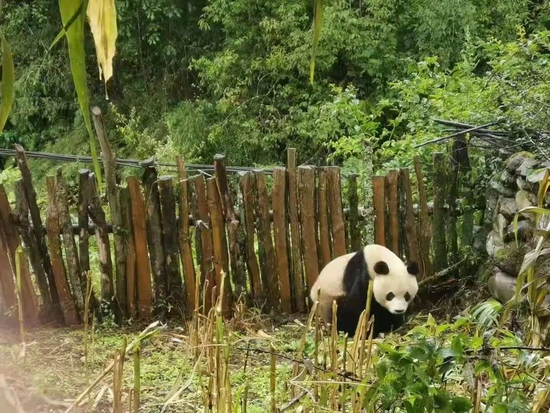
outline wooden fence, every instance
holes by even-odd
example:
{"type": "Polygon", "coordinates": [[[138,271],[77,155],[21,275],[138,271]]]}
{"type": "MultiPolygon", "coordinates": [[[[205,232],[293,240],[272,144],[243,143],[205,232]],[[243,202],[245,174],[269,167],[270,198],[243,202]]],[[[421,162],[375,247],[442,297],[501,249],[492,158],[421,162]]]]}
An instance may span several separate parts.
{"type": "MultiPolygon", "coordinates": [[[[246,304],[286,313],[307,311],[309,290],[323,266],[333,258],[358,249],[369,240],[362,229],[374,225],[374,240],[407,258],[419,262],[423,277],[429,277],[458,261],[457,209],[445,207],[456,203],[457,189],[443,154],[434,154],[434,182],[433,207],[429,206],[423,174],[416,159],[413,186],[409,169],[393,170],[386,175],[372,178],[373,210],[367,217],[359,200],[357,175],[342,177],[339,167],[296,166],[296,151],[289,148],[287,166],[275,168],[271,171],[257,170],[228,175],[225,157],[216,155],[212,176],[203,172],[190,177],[182,157],[177,160],[179,176],[159,176],[153,163],[143,163],[142,179],[130,177],[124,182],[117,182],[114,158],[108,145],[102,144],[106,197],[100,197],[95,176],[86,169],[79,172],[77,201],[69,202],[71,188],[60,172],[46,180],[47,210],[40,212],[27,158],[22,147],[16,145],[16,157],[22,177],[15,185],[16,206],[11,207],[4,189],[0,184],[0,307],[17,320],[16,252],[20,245],[25,245],[21,264],[21,296],[26,320],[74,325],[82,322],[86,299],[88,271],[99,281],[99,293],[92,290],[91,303],[94,309],[110,308],[118,319],[160,317],[175,314],[190,315],[200,305],[208,311],[224,284],[223,312],[229,317],[236,301],[242,298],[246,304]],[[227,274],[226,281],[222,284],[222,274],[227,274]],[[343,185],[348,195],[343,199],[343,185]]],[[[473,214],[465,214],[460,228],[473,228],[473,214]]],[[[462,231],[462,243],[471,243],[471,237],[462,231]]]]}

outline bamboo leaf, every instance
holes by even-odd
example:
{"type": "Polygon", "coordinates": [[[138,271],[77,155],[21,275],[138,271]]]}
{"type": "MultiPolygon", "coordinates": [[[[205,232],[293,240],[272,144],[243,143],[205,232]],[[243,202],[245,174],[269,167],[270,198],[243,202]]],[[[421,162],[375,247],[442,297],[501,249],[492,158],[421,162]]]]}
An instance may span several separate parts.
{"type": "Polygon", "coordinates": [[[524,208],[517,212],[516,217],[521,214],[524,213],[533,213],[538,215],[549,214],[550,214],[550,209],[539,207],[534,206],[530,206],[524,208]]]}
{"type": "Polygon", "coordinates": [[[90,144],[91,154],[93,159],[94,169],[98,182],[98,187],[101,191],[102,182],[100,165],[98,160],[95,139],[92,132],[91,121],[89,110],[89,94],[86,77],[84,34],[84,28],[85,16],[83,12],[84,8],[87,4],[87,0],[78,1],[70,0],[59,0],[59,5],[63,26],[67,27],[66,34],[68,45],[71,70],[79,103],[90,139],[90,144]],[[72,24],[68,24],[80,7],[81,11],[72,24]]]}
{"type": "Polygon", "coordinates": [[[550,186],[550,179],[549,170],[547,169],[546,168],[544,177],[542,180],[539,184],[538,199],[538,207],[542,207],[544,200],[546,194],[548,189],[550,186]]]}
{"type": "Polygon", "coordinates": [[[85,4],[81,3],[77,10],[75,12],[69,20],[64,26],[58,34],[50,46],[49,50],[51,50],[58,42],[60,40],[65,36],[67,31],[75,21],[80,15],[82,11],[83,6],[85,6],[85,4]]]}
{"type": "Polygon", "coordinates": [[[518,245],[519,247],[518,232],[518,222],[520,214],[518,213],[514,216],[513,225],[513,230],[515,237],[516,245],[518,245]]]}
{"type": "Polygon", "coordinates": [[[535,263],[539,255],[536,250],[532,250],[525,254],[520,271],[518,273],[522,274],[528,269],[532,267],[535,263]]]}
{"type": "Polygon", "coordinates": [[[0,34],[2,46],[2,83],[1,88],[2,96],[2,100],[0,108],[0,132],[2,132],[11,111],[14,93],[14,69],[13,58],[10,46],[2,34],[1,36],[0,34]]]}
{"type": "Polygon", "coordinates": [[[314,0],[314,10],[313,33],[313,38],[312,57],[310,65],[310,82],[312,85],[314,81],[315,67],[315,61],[317,50],[318,45],[321,33],[322,24],[323,20],[323,0],[314,0]]]}
{"type": "Polygon", "coordinates": [[[89,23],[95,43],[96,53],[98,62],[99,76],[105,83],[112,77],[113,71],[113,66],[112,64],[116,49],[117,30],[116,13],[116,9],[114,0],[90,0],[88,4],[87,13],[89,23]]]}

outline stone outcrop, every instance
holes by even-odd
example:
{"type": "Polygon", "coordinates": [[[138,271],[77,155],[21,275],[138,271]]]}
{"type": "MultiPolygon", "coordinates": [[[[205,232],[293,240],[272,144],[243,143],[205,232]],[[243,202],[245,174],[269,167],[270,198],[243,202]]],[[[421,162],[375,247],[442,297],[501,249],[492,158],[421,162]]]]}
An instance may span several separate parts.
{"type": "MultiPolygon", "coordinates": [[[[506,302],[514,296],[517,279],[525,254],[534,248],[533,242],[537,228],[535,228],[535,214],[529,213],[521,213],[518,218],[517,227],[517,235],[514,226],[514,219],[518,212],[527,207],[537,205],[539,182],[543,180],[547,169],[550,169],[550,163],[546,163],[535,160],[531,154],[524,152],[519,152],[506,160],[504,170],[495,174],[488,185],[486,203],[486,221],[492,221],[492,229],[486,239],[486,250],[493,264],[492,274],[488,282],[491,293],[496,299],[502,302],[506,302]]],[[[539,258],[535,266],[535,276],[544,277],[550,275],[550,249],[549,254],[539,258]]],[[[550,220],[550,216],[542,216],[538,223],[538,228],[546,228],[550,220]]],[[[546,196],[543,207],[548,208],[550,204],[550,196],[546,196]]]]}

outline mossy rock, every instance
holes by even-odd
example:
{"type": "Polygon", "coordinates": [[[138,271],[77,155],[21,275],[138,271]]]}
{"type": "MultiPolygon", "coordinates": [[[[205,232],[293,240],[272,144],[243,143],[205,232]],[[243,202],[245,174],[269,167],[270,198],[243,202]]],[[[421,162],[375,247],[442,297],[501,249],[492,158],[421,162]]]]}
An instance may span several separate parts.
{"type": "MultiPolygon", "coordinates": [[[[532,240],[534,233],[535,227],[533,222],[529,220],[520,220],[517,225],[517,238],[520,242],[524,242],[532,240]]],[[[516,237],[516,231],[514,231],[514,226],[512,222],[507,228],[504,237],[504,242],[510,242],[515,241],[516,237]]]]}
{"type": "Polygon", "coordinates": [[[531,248],[526,244],[522,244],[518,247],[515,242],[507,244],[502,248],[497,250],[494,257],[495,265],[502,271],[512,276],[518,277],[525,254],[530,251],[531,248]]]}
{"type": "Polygon", "coordinates": [[[505,247],[505,244],[503,240],[497,232],[493,230],[489,234],[486,239],[486,250],[489,256],[494,257],[495,257],[497,252],[505,247]]]}
{"type": "Polygon", "coordinates": [[[490,188],[497,192],[497,193],[506,197],[512,197],[514,196],[517,189],[515,186],[511,188],[506,186],[501,182],[499,178],[495,177],[489,181],[489,184],[490,188]]]}
{"type": "Polygon", "coordinates": [[[499,207],[499,213],[501,214],[509,221],[513,220],[515,216],[518,211],[518,207],[516,203],[515,196],[515,192],[513,197],[504,197],[500,198],[499,207]]]}
{"type": "Polygon", "coordinates": [[[537,184],[533,184],[528,182],[527,181],[524,177],[518,176],[516,179],[516,184],[519,189],[522,190],[526,191],[530,193],[535,193],[537,190],[537,184]]]}
{"type": "Polygon", "coordinates": [[[541,169],[537,169],[529,170],[527,173],[527,181],[530,183],[537,183],[541,182],[544,178],[547,170],[549,168],[539,168],[541,169]]]}
{"type": "Polygon", "coordinates": [[[523,163],[516,169],[516,175],[519,176],[526,177],[529,173],[529,171],[541,164],[537,160],[533,159],[525,159],[523,163]]]}
{"type": "Polygon", "coordinates": [[[506,170],[504,170],[501,175],[500,178],[501,183],[505,186],[509,188],[514,188],[515,190],[516,183],[516,179],[515,175],[510,173],[506,170]]]}

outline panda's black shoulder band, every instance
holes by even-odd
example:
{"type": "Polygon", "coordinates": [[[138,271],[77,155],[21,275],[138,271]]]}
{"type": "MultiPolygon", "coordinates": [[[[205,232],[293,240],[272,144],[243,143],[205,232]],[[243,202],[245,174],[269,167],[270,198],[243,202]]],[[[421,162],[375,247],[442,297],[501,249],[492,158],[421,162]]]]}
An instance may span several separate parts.
{"type": "Polygon", "coordinates": [[[381,275],[385,275],[389,274],[389,268],[386,262],[382,261],[378,261],[374,266],[374,270],[376,274],[381,275]]]}

